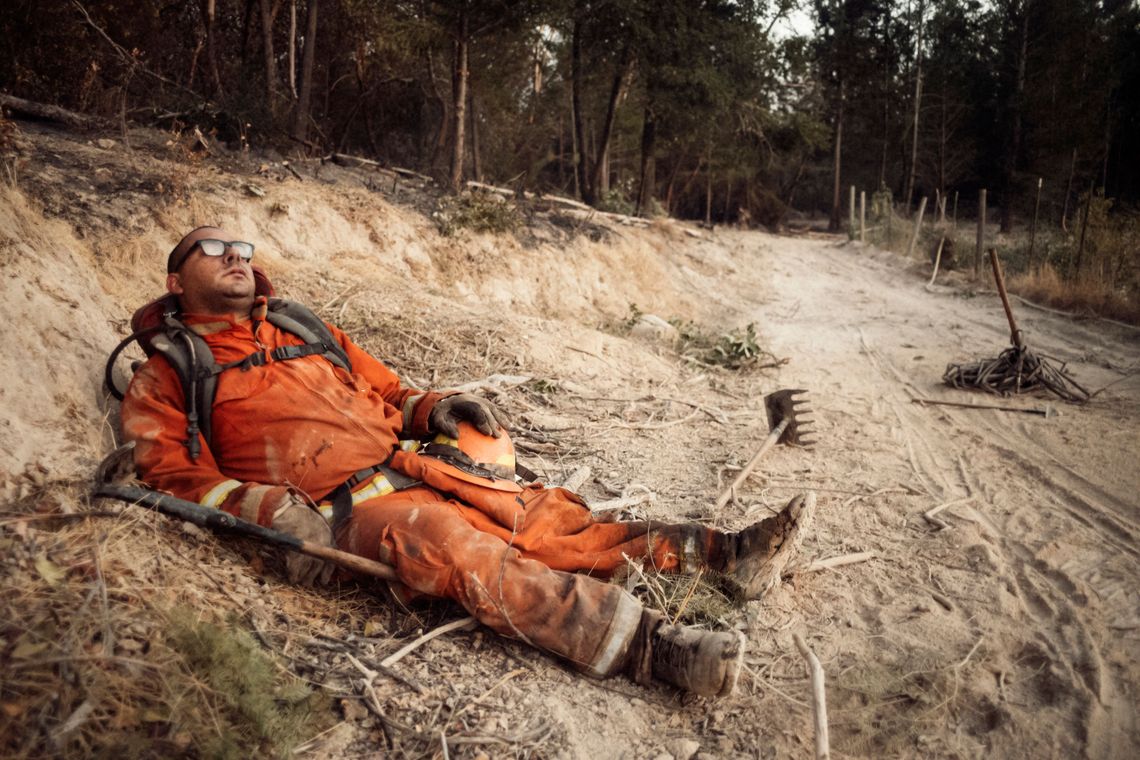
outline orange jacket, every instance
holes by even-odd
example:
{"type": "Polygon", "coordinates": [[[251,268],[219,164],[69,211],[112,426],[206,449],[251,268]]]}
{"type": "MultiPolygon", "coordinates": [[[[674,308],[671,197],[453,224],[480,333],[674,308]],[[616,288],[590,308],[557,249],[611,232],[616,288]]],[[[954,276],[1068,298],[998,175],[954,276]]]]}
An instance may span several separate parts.
{"type": "MultiPolygon", "coordinates": [[[[176,373],[163,356],[153,355],[135,374],[121,408],[125,438],[136,443],[135,463],[140,475],[151,487],[209,506],[221,506],[238,515],[267,525],[273,513],[267,504],[239,508],[233,503],[250,492],[251,484],[292,487],[315,499],[323,497],[360,469],[382,462],[390,455],[401,432],[412,438],[426,436],[429,411],[442,395],[403,387],[395,373],[354,344],[340,329],[329,327],[351,361],[351,375],[318,355],[221,372],[217,381],[210,446],[203,439],[201,456],[192,461],[185,445],[187,424],[184,392],[176,373]]],[[[218,364],[242,359],[255,351],[304,343],[301,339],[264,321],[184,314],[182,320],[208,343],[218,364]]],[[[271,489],[254,488],[263,495],[271,489]]]]}

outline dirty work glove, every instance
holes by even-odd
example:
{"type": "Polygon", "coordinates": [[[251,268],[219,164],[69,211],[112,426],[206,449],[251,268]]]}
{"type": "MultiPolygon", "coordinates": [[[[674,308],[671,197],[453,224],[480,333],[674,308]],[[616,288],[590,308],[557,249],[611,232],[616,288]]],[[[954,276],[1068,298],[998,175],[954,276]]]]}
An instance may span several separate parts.
{"type": "Polygon", "coordinates": [[[454,439],[459,437],[457,422],[467,421],[473,424],[482,433],[496,438],[500,436],[499,427],[509,429],[509,419],[489,401],[473,394],[461,393],[445,397],[436,402],[429,416],[429,430],[442,434],[454,439]]]}
{"type": "MultiPolygon", "coordinates": [[[[301,540],[325,546],[333,546],[332,530],[323,516],[294,494],[289,494],[274,513],[270,527],[275,530],[290,534],[301,540]]],[[[294,551],[288,551],[285,557],[287,574],[290,582],[308,585],[323,585],[328,583],[335,568],[331,563],[294,551]]]]}

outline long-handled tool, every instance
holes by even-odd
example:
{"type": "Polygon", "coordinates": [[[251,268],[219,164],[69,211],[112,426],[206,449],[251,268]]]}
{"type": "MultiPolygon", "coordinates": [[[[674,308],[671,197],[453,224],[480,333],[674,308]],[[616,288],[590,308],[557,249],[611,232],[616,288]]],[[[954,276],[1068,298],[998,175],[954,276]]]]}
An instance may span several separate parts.
{"type": "Polygon", "coordinates": [[[239,519],[226,512],[137,486],[118,485],[104,482],[98,483],[93,493],[97,496],[112,498],[137,505],[150,507],[165,514],[217,532],[227,532],[258,539],[267,543],[328,561],[351,571],[387,580],[398,580],[395,570],[388,565],[333,548],[300,539],[294,536],[239,519]]]}
{"type": "Polygon", "coordinates": [[[801,417],[810,410],[806,407],[807,401],[794,398],[808,391],[800,389],[783,389],[767,395],[765,400],[770,432],[757,452],[737,476],[729,487],[719,496],[714,506],[715,511],[723,508],[733,496],[736,490],[753,471],[765,453],[778,443],[806,447],[812,446],[816,442],[803,437],[811,432],[809,428],[813,419],[801,417]]]}
{"type": "Polygon", "coordinates": [[[935,405],[956,407],[961,408],[994,410],[1026,413],[1040,415],[1050,419],[1058,413],[1050,403],[1040,407],[1020,407],[969,403],[944,400],[939,400],[912,398],[912,402],[922,406],[935,405]]]}

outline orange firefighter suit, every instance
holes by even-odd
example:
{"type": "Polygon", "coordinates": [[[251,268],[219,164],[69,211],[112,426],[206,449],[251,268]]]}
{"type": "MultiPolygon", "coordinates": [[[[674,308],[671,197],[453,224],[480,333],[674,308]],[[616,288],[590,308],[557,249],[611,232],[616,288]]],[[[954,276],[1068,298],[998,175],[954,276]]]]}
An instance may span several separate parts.
{"type": "MultiPolygon", "coordinates": [[[[427,436],[430,410],[443,395],[404,387],[394,373],[330,325],[330,329],[351,360],[352,374],[317,355],[227,370],[218,376],[209,446],[203,438],[200,457],[192,459],[185,444],[187,424],[184,394],[178,376],[163,356],[153,356],[136,372],[122,406],[123,433],[135,444],[135,467],[151,487],[269,526],[274,509],[289,493],[301,493],[328,509],[328,496],[356,472],[383,462],[423,484],[395,491],[380,475],[353,486],[351,515],[337,532],[340,548],[391,564],[411,592],[454,599],[485,625],[569,660],[587,673],[603,677],[620,671],[639,627],[642,605],[622,589],[589,576],[608,577],[629,558],[643,560],[664,571],[725,563],[724,534],[696,526],[597,521],[575,493],[536,485],[518,491],[495,491],[445,476],[426,467],[423,455],[398,449],[398,439],[427,436]]],[[[301,344],[301,339],[262,320],[182,315],[182,321],[208,343],[218,364],[240,360],[254,352],[301,344]]],[[[264,299],[258,299],[252,315],[263,313],[264,299]]]]}

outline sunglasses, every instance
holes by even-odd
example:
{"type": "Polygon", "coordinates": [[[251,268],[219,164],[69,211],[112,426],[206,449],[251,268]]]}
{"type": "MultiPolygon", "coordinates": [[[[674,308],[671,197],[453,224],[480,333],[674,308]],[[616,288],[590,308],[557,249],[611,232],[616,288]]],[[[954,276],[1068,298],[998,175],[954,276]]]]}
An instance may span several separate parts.
{"type": "Polygon", "coordinates": [[[252,259],[255,245],[242,241],[224,241],[216,239],[204,239],[197,242],[187,250],[168,271],[176,272],[189,257],[195,249],[201,250],[204,255],[212,257],[220,257],[229,249],[234,250],[242,260],[247,262],[252,259]]]}
{"type": "Polygon", "coordinates": [[[204,239],[197,242],[190,250],[191,253],[195,247],[200,249],[204,255],[215,257],[223,256],[227,248],[233,249],[244,261],[249,261],[253,258],[254,245],[250,243],[241,241],[224,241],[216,239],[204,239]]]}

